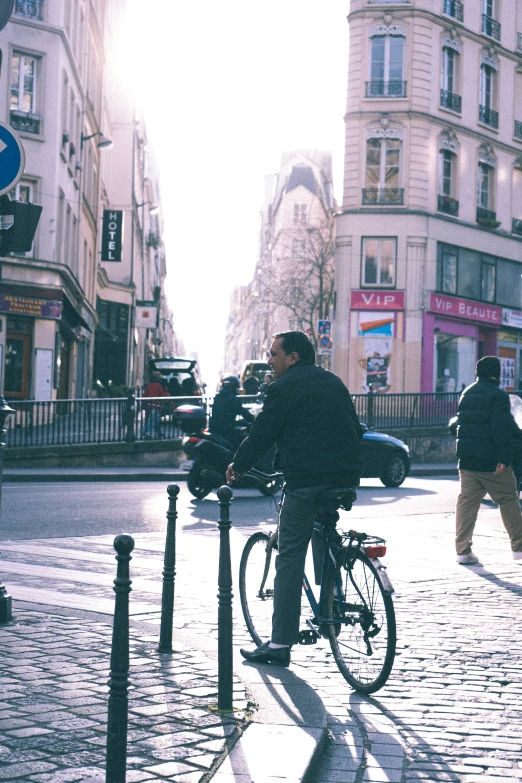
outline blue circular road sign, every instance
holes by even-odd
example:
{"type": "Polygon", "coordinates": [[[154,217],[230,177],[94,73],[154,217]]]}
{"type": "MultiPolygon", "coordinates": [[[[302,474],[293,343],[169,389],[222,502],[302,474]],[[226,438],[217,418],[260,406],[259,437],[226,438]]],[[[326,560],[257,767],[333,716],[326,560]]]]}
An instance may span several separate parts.
{"type": "Polygon", "coordinates": [[[15,131],[8,125],[0,120],[0,196],[3,195],[13,188],[22,176],[25,166],[25,152],[20,139],[15,131]]]}

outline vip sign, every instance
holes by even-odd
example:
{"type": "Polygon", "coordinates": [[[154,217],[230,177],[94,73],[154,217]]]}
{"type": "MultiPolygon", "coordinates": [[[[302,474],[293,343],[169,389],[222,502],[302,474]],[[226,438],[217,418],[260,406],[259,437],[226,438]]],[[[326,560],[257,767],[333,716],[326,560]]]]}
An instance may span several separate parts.
{"type": "Polygon", "coordinates": [[[122,258],[123,218],[123,210],[104,210],[103,215],[102,235],[101,256],[101,261],[106,262],[121,262],[122,258]]]}

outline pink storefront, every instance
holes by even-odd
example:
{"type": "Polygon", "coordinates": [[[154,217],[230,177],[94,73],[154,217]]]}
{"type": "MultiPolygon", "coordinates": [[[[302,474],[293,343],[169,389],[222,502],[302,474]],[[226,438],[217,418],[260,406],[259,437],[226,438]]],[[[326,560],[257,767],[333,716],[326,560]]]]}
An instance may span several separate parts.
{"type": "Polygon", "coordinates": [[[477,359],[484,355],[497,355],[497,334],[502,325],[503,308],[496,305],[431,292],[429,296],[428,310],[423,315],[423,354],[421,384],[421,392],[457,392],[475,380],[475,366],[477,359]]]}

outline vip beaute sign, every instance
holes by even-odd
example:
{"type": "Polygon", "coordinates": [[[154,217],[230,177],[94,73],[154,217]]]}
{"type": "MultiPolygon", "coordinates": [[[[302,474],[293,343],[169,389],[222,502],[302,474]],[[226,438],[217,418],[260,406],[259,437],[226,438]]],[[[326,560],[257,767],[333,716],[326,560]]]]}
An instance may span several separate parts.
{"type": "Polygon", "coordinates": [[[368,309],[369,310],[403,310],[405,305],[405,291],[375,290],[352,290],[351,295],[351,309],[360,310],[368,309]]]}
{"type": "Polygon", "coordinates": [[[431,293],[429,303],[429,310],[435,313],[442,314],[467,320],[478,321],[502,326],[502,308],[495,305],[439,294],[431,293]]]}
{"type": "Polygon", "coordinates": [[[101,261],[106,262],[121,262],[122,258],[123,222],[123,210],[104,210],[103,215],[101,253],[101,261]]]}

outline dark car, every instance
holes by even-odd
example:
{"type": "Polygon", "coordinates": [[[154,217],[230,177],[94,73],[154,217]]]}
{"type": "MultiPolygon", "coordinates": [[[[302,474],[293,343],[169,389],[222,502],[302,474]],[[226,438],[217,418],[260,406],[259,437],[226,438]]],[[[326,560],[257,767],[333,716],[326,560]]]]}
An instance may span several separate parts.
{"type": "Polygon", "coordinates": [[[205,387],[200,379],[197,367],[197,360],[189,357],[168,357],[155,359],[149,361],[149,372],[160,371],[168,388],[170,396],[176,397],[180,396],[185,397],[197,396],[201,397],[204,393],[205,387]]]}
{"type": "Polygon", "coordinates": [[[379,478],[386,487],[397,487],[401,485],[409,473],[410,463],[409,448],[403,441],[390,435],[370,430],[363,424],[365,430],[362,443],[362,478],[379,478]]]}

